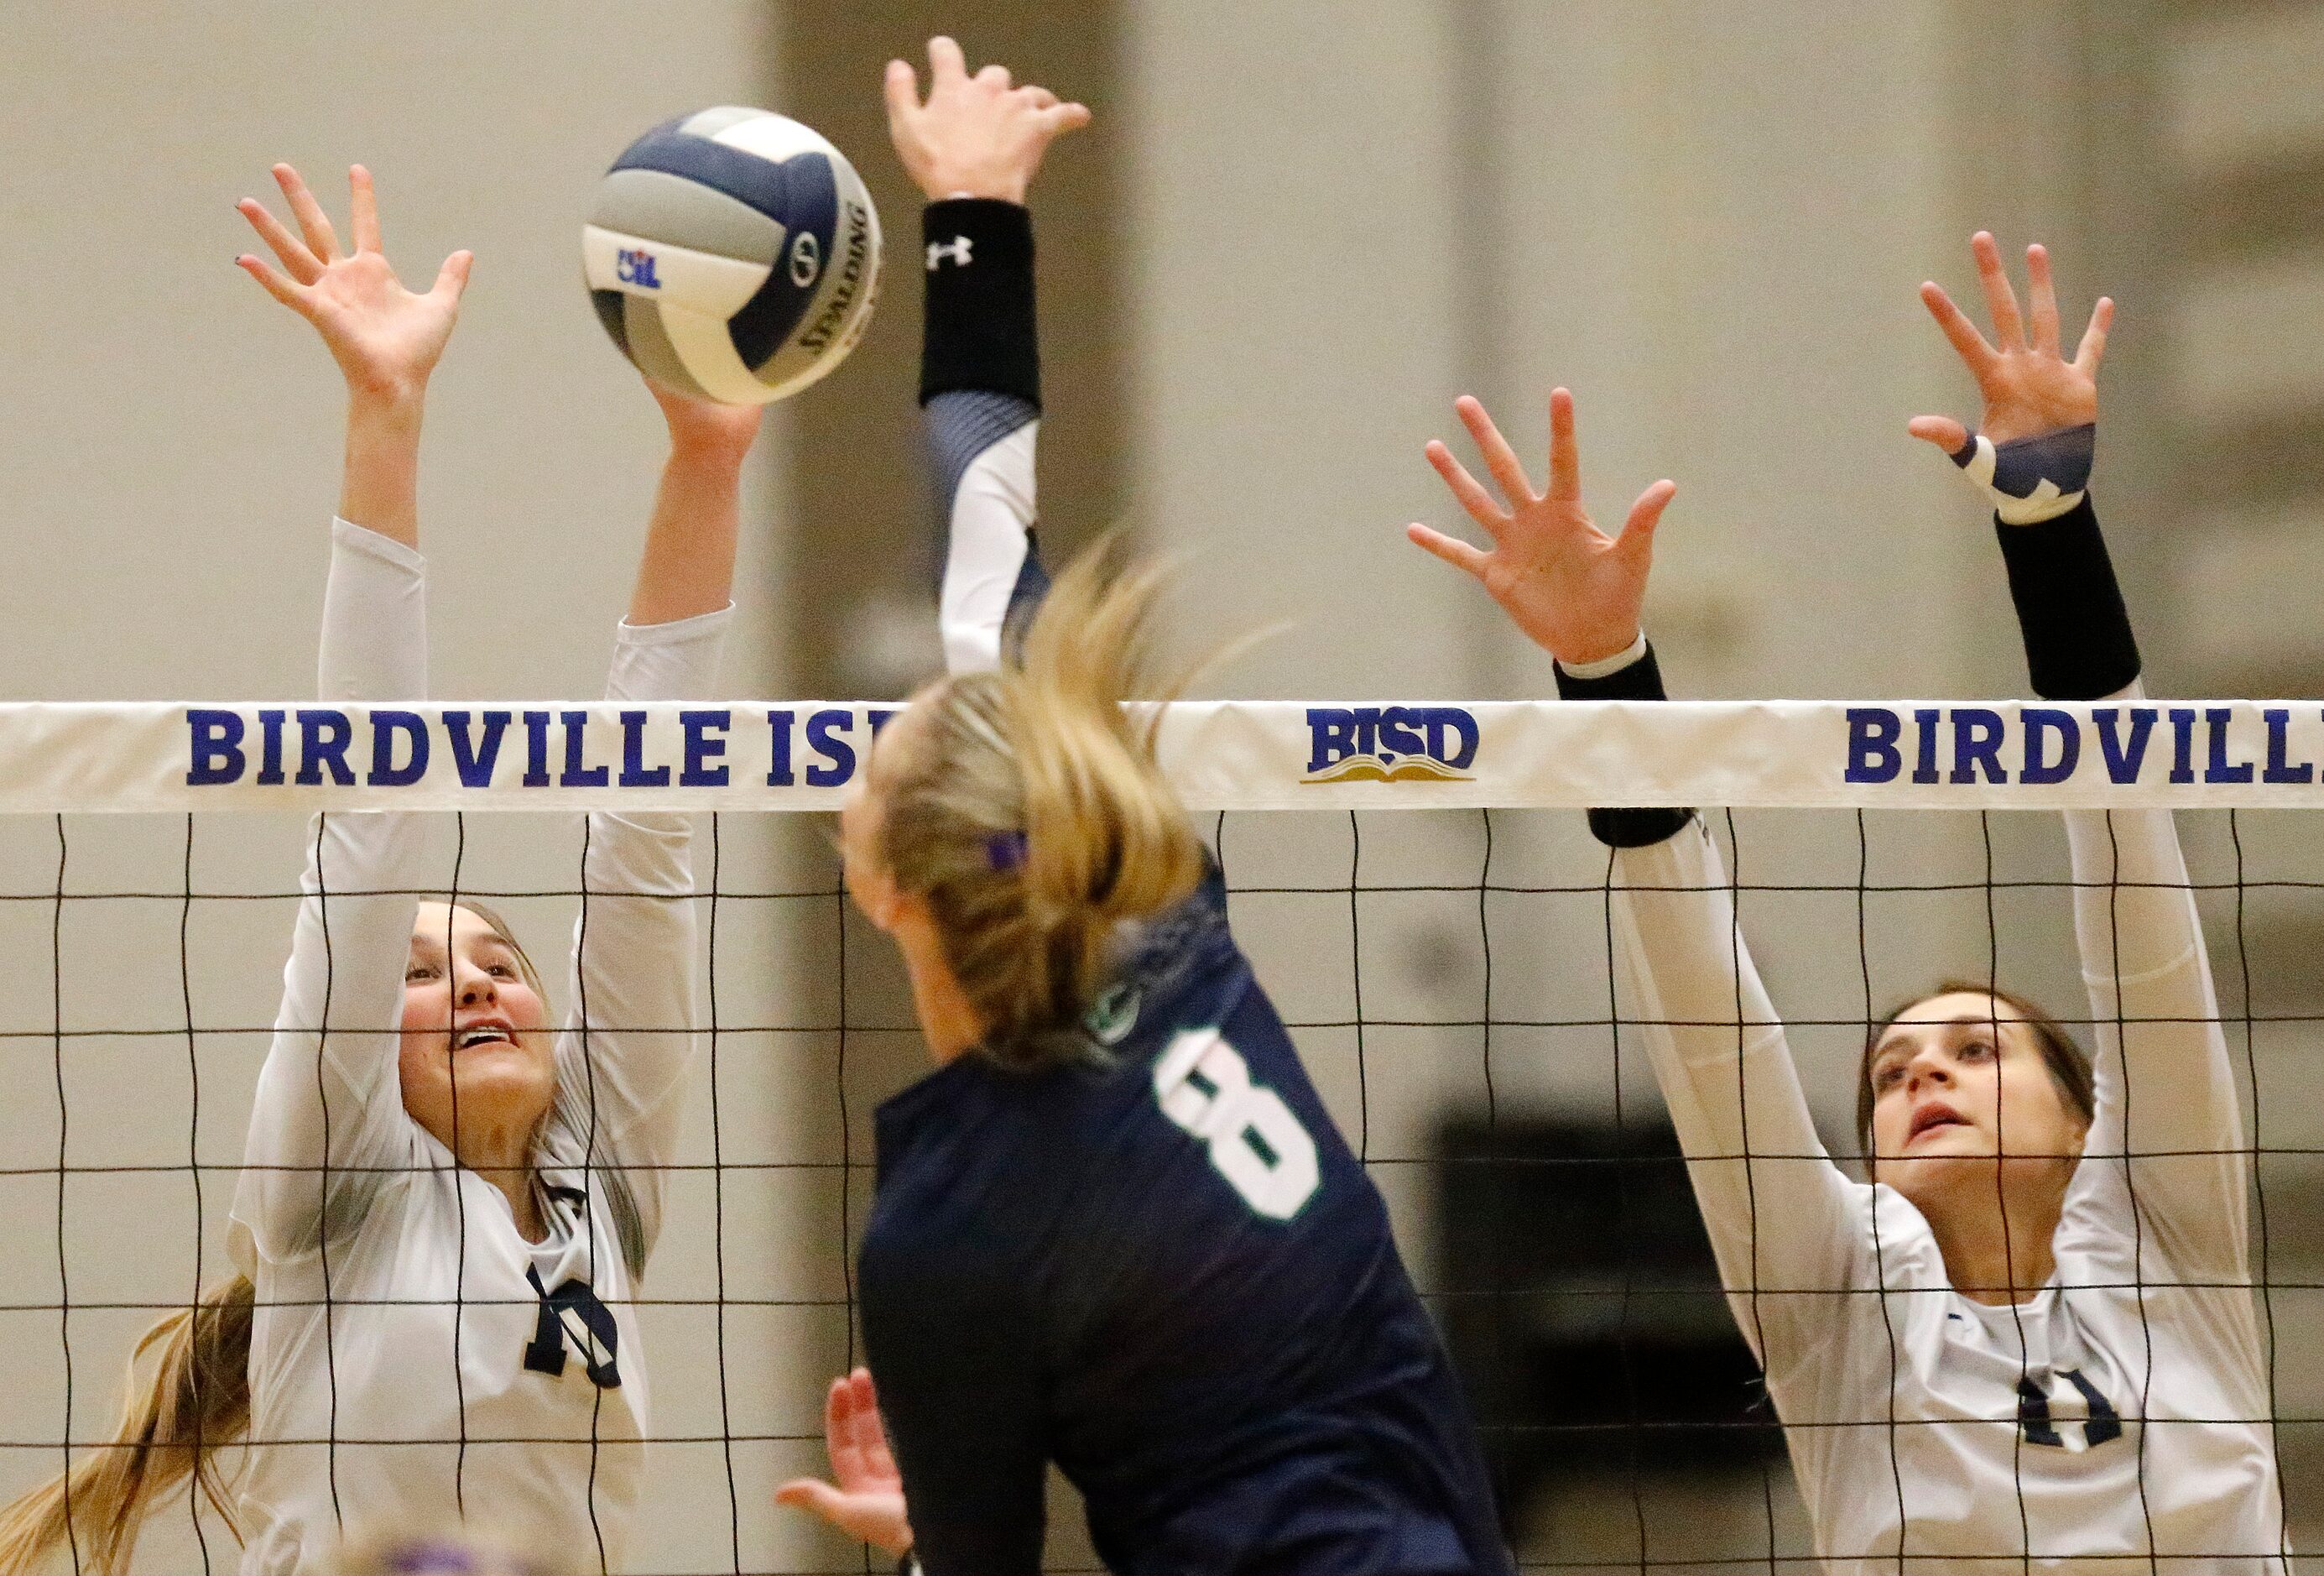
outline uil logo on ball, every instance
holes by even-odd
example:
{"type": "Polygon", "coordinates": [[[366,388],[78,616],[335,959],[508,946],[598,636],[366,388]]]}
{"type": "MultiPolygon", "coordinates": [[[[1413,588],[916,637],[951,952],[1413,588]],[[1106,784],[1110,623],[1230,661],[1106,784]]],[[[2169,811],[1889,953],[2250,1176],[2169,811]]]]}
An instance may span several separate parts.
{"type": "Polygon", "coordinates": [[[660,290],[661,283],[657,276],[655,255],[641,249],[622,249],[616,252],[616,277],[622,283],[650,290],[660,290]]]}

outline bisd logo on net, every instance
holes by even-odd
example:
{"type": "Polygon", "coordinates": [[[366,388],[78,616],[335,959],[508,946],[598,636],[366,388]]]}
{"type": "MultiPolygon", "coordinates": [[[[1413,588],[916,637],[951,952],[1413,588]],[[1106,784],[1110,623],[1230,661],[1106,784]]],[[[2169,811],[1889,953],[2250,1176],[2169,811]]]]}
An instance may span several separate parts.
{"type": "Polygon", "coordinates": [[[1310,707],[1305,713],[1310,734],[1310,756],[1303,783],[1386,782],[1389,783],[1469,781],[1480,737],[1474,715],[1462,708],[1388,706],[1355,708],[1310,707]]]}

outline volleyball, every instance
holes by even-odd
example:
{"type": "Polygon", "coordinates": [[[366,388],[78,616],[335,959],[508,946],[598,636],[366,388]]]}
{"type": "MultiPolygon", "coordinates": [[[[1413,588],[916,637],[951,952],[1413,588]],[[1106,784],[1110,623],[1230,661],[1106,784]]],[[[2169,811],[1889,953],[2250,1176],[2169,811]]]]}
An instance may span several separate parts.
{"type": "Polygon", "coordinates": [[[858,342],[872,316],[881,254],[878,213],[856,170],[829,141],[797,120],[757,108],[722,106],[664,122],[633,142],[607,171],[583,232],[584,273],[599,318],[613,341],[641,372],[669,387],[728,404],[766,403],[793,394],[832,371],[858,342]]]}

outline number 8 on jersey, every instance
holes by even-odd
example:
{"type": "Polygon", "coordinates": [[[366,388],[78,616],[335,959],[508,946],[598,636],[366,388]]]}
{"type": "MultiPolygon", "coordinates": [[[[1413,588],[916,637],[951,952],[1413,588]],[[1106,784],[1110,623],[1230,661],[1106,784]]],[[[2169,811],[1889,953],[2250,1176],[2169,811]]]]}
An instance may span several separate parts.
{"type": "Polygon", "coordinates": [[[1280,1221],[1292,1219],[1318,1188],[1319,1173],[1315,1145],[1291,1110],[1273,1090],[1252,1083],[1245,1059],[1213,1026],[1179,1032],[1156,1063],[1152,1080],[1160,1108],[1172,1121],[1206,1145],[1212,1163],[1257,1213],[1280,1221]]]}

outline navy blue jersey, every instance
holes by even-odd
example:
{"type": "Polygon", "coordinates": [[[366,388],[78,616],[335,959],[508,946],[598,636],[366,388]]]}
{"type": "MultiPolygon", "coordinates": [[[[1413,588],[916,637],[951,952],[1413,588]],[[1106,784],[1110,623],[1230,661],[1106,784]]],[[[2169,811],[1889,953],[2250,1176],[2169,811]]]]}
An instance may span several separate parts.
{"type": "MultiPolygon", "coordinates": [[[[1201,893],[1147,932],[1114,986],[1090,1012],[1086,1062],[1036,1074],[1010,1073],[970,1053],[903,1091],[879,1112],[879,1186],[860,1255],[862,1312],[870,1362],[902,1473],[920,1562],[930,1576],[1004,1576],[1039,1569],[1047,1462],[1056,1461],[1083,1492],[1098,1552],[1116,1572],[1508,1571],[1473,1427],[1441,1343],[1398,1260],[1382,1201],[1330,1120],[1271,1006],[1226,929],[1224,887],[1214,871],[1201,893]]],[[[1047,585],[1032,540],[1039,385],[1030,218],[1017,204],[972,199],[932,203],[926,212],[927,311],[921,392],[945,547],[941,618],[947,664],[956,672],[997,664],[1047,585]]]]}
{"type": "Polygon", "coordinates": [[[1227,930],[1222,884],[1214,872],[1200,894],[1148,933],[1133,961],[1089,1015],[1090,1060],[1036,1074],[1009,1072],[970,1052],[897,1095],[878,1112],[878,1189],[860,1254],[864,1340],[903,1477],[921,1565],[933,1576],[1038,1571],[1046,1462],[1055,1460],[1084,1496],[1093,1544],[1116,1572],[1500,1572],[1509,1571],[1471,1418],[1443,1349],[1400,1263],[1382,1200],[1331,1120],[1269,1001],[1227,930]]]}

